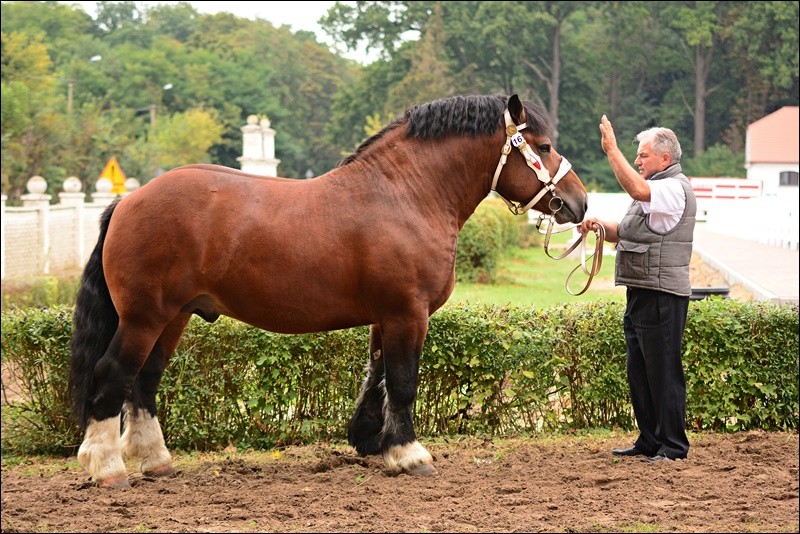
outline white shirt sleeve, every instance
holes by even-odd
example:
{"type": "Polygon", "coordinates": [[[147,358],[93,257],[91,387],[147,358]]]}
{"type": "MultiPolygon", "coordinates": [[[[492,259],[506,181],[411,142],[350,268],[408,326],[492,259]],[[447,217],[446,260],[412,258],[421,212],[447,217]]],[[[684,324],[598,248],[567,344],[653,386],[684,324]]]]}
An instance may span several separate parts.
{"type": "Polygon", "coordinates": [[[666,178],[660,180],[648,181],[651,193],[651,201],[640,203],[644,213],[649,214],[648,221],[651,228],[658,232],[664,233],[675,227],[680,220],[686,205],[685,193],[679,180],[671,178],[666,178]]]}

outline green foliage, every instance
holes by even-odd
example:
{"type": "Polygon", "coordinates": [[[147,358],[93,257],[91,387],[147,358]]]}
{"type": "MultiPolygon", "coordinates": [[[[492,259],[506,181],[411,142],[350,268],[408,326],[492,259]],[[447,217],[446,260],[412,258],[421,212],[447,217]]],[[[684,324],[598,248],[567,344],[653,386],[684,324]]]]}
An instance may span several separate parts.
{"type": "Polygon", "coordinates": [[[163,168],[168,169],[192,163],[208,163],[208,150],[214,144],[220,142],[223,128],[215,119],[216,113],[198,109],[193,109],[183,113],[176,113],[160,122],[153,135],[154,140],[159,152],[166,155],[159,158],[158,162],[163,168]]]}
{"type": "Polygon", "coordinates": [[[691,176],[714,177],[744,177],[746,173],[743,154],[736,154],[726,145],[717,144],[710,147],[701,154],[697,156],[689,158],[682,158],[682,167],[685,173],[691,176]]]}
{"type": "Polygon", "coordinates": [[[467,282],[490,283],[495,281],[497,264],[502,252],[508,248],[519,244],[521,222],[527,226],[527,218],[515,216],[507,209],[502,201],[496,198],[486,200],[480,204],[474,213],[467,221],[459,234],[456,261],[456,274],[458,282],[467,282]]]}
{"type": "Polygon", "coordinates": [[[349,417],[360,383],[364,360],[362,353],[368,344],[368,332],[366,328],[305,335],[278,335],[254,328],[224,317],[210,326],[198,319],[191,322],[162,382],[159,398],[159,418],[163,425],[166,439],[181,449],[207,449],[225,445],[232,440],[241,446],[267,448],[285,444],[342,437],[343,422],[349,417]]]}
{"type": "Polygon", "coordinates": [[[45,454],[63,453],[78,447],[82,438],[70,410],[71,404],[67,387],[70,356],[70,341],[72,330],[72,307],[59,306],[54,308],[17,310],[2,315],[2,348],[3,384],[2,451],[28,451],[45,454]],[[20,392],[25,400],[5,404],[12,391],[20,392]],[[7,378],[14,384],[14,388],[8,389],[7,378]]]}
{"type": "Polygon", "coordinates": [[[784,105],[797,105],[798,55],[797,2],[708,2],[689,4],[670,2],[477,2],[389,1],[334,5],[321,22],[338,47],[377,49],[382,58],[365,67],[340,57],[307,31],[292,32],[261,19],[247,20],[228,13],[202,14],[187,3],[148,6],[131,3],[100,3],[94,20],[76,5],[60,2],[2,2],[2,186],[14,205],[31,175],[41,174],[55,191],[66,176],[79,176],[88,192],[108,158],[115,155],[128,176],[147,182],[156,167],[170,168],[169,162],[206,161],[238,168],[242,125],[249,114],[268,114],[278,132],[275,142],[282,176],[302,178],[308,169],[320,176],[361,143],[369,118],[395,117],[408,105],[455,94],[515,93],[544,105],[551,123],[553,144],[572,161],[581,178],[594,189],[612,191],[620,190],[600,148],[597,126],[602,113],[610,117],[621,142],[652,125],[665,125],[676,131],[686,154],[705,155],[705,146],[725,145],[735,157],[697,162],[693,175],[740,175],[741,168],[731,168],[730,162],[743,159],[747,125],[784,105]],[[148,121],[150,105],[157,106],[157,125],[198,110],[215,111],[215,123],[224,128],[221,138],[198,156],[213,134],[196,147],[176,129],[171,142],[155,144],[148,121]],[[67,113],[68,80],[72,82],[72,113],[67,113]],[[703,101],[706,107],[695,110],[690,103],[703,101]]]}
{"type": "MultiPolygon", "coordinates": [[[[567,428],[634,427],[625,371],[625,346],[622,331],[623,301],[595,301],[545,308],[458,305],[445,307],[432,316],[421,362],[419,391],[415,407],[415,425],[421,436],[562,431],[567,428]]],[[[165,373],[158,395],[159,417],[170,447],[185,449],[218,449],[230,445],[261,448],[326,439],[344,439],[346,426],[354,408],[367,357],[368,329],[364,327],[309,335],[278,335],[223,317],[212,325],[193,318],[165,373]]],[[[714,298],[690,303],[683,356],[688,398],[687,426],[699,430],[798,430],[798,308],[714,298]]],[[[82,438],[69,412],[66,383],[72,325],[70,307],[16,310],[2,316],[2,357],[4,373],[21,387],[22,398],[3,406],[2,451],[9,454],[73,453],[82,438]]],[[[4,378],[3,395],[9,393],[4,378]]]]}
{"type": "Polygon", "coordinates": [[[733,431],[756,428],[768,430],[797,430],[798,424],[798,309],[793,306],[781,307],[764,303],[749,303],[733,300],[710,299],[692,303],[687,321],[684,343],[684,358],[690,421],[695,430],[733,431]]]}
{"type": "Polygon", "coordinates": [[[34,307],[41,308],[60,305],[74,305],[75,299],[80,282],[80,276],[41,276],[29,278],[7,278],[2,280],[2,311],[6,311],[15,308],[23,308],[34,307]]]}
{"type": "Polygon", "coordinates": [[[556,377],[563,394],[558,396],[558,409],[573,428],[584,428],[618,426],[627,429],[632,429],[632,423],[627,381],[625,372],[626,348],[621,329],[625,303],[620,301],[596,301],[572,305],[565,305],[547,309],[547,321],[541,321],[536,332],[538,350],[547,355],[547,366],[556,377]]]}

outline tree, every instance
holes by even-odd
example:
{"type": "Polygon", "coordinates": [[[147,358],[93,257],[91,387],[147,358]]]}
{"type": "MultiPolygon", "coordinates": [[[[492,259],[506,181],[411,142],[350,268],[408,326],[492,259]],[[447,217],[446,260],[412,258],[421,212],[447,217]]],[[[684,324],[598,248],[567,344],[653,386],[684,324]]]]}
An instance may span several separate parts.
{"type": "Polygon", "coordinates": [[[223,127],[215,118],[216,113],[200,109],[192,109],[182,113],[178,113],[160,120],[157,129],[151,137],[151,147],[153,151],[151,158],[151,163],[154,168],[166,170],[179,166],[194,163],[209,163],[208,150],[212,145],[221,141],[223,127]]]}
{"type": "Polygon", "coordinates": [[[54,154],[48,149],[51,144],[56,143],[66,129],[64,116],[57,113],[64,97],[55,92],[59,82],[51,73],[52,64],[41,35],[33,35],[23,32],[13,32],[9,35],[2,31],[2,68],[0,75],[2,82],[2,188],[12,199],[22,193],[28,179],[34,175],[44,175],[51,187],[55,184],[46,171],[54,164],[54,154]]]}
{"type": "Polygon", "coordinates": [[[455,84],[451,78],[446,63],[442,60],[441,55],[445,38],[445,31],[442,25],[442,10],[441,3],[437,3],[431,21],[424,29],[420,41],[413,47],[409,48],[411,66],[406,76],[389,90],[386,107],[387,112],[396,114],[413,105],[453,95],[455,84]]]}
{"type": "Polygon", "coordinates": [[[727,62],[735,66],[738,73],[739,89],[734,95],[732,105],[728,105],[730,120],[728,129],[725,133],[725,142],[738,152],[743,152],[747,125],[786,105],[797,105],[799,60],[797,22],[799,18],[800,4],[786,1],[755,2],[736,2],[737,13],[731,28],[730,46],[726,58],[727,62]]]}
{"type": "Polygon", "coordinates": [[[716,49],[728,35],[727,29],[731,23],[730,16],[732,12],[731,2],[690,1],[686,2],[666,2],[662,4],[664,20],[668,21],[668,25],[675,30],[680,38],[681,48],[687,61],[691,65],[695,80],[694,99],[692,114],[694,121],[693,149],[695,155],[701,155],[705,148],[706,104],[709,96],[718,89],[719,85],[710,85],[710,77],[716,49]]]}
{"type": "Polygon", "coordinates": [[[249,114],[268,115],[277,131],[276,150],[282,176],[303,177],[308,169],[324,172],[407,106],[453,94],[519,93],[522,98],[538,100],[548,111],[560,152],[568,157],[582,178],[600,188],[619,189],[599,147],[597,124],[603,112],[610,115],[624,151],[636,151],[630,140],[638,131],[654,125],[670,126],[683,141],[686,162],[712,169],[734,167],[742,158],[746,125],[781,106],[798,104],[798,3],[785,1],[747,2],[705,2],[427,1],[338,2],[322,20],[339,47],[367,46],[381,51],[381,58],[366,67],[337,56],[308,32],[273,27],[268,21],[242,19],[228,13],[202,15],[185,2],[148,7],[138,2],[102,3],[95,21],[78,7],[60,2],[2,2],[2,168],[4,192],[14,199],[32,174],[42,174],[56,189],[64,177],[75,174],[89,187],[109,157],[116,156],[129,176],[148,177],[153,171],[150,108],[156,104],[159,127],[192,110],[207,110],[224,130],[218,140],[195,158],[238,168],[241,151],[241,128],[249,114]],[[692,139],[715,152],[704,158],[688,140],[692,139]],[[74,85],[72,113],[67,113],[68,80],[74,85]],[[88,61],[99,54],[103,61],[88,61]]]}

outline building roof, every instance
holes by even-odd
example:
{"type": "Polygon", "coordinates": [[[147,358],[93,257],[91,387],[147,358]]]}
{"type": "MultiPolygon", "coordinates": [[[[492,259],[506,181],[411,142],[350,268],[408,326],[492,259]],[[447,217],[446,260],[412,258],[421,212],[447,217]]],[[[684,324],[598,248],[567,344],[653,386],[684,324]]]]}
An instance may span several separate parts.
{"type": "Polygon", "coordinates": [[[750,124],[747,129],[746,163],[790,163],[797,164],[800,160],[800,107],[794,106],[786,106],[750,124]]]}

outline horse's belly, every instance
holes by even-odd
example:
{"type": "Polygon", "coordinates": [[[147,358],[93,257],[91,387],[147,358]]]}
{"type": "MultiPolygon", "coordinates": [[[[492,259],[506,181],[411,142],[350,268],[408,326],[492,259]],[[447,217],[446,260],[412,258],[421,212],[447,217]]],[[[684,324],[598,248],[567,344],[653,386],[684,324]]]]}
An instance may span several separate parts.
{"type": "Polygon", "coordinates": [[[372,323],[369,320],[327,315],[323,316],[310,317],[304,313],[297,313],[290,311],[277,310],[256,317],[232,316],[235,318],[256,327],[272,332],[286,334],[299,334],[329,331],[366,325],[372,323]]]}
{"type": "Polygon", "coordinates": [[[321,299],[302,294],[302,290],[291,294],[269,298],[259,298],[258,292],[254,292],[249,299],[232,299],[224,296],[220,298],[217,308],[219,313],[271,332],[290,334],[299,334],[334,330],[372,324],[372,320],[357,304],[349,303],[350,299],[341,296],[334,305],[330,298],[321,299]]]}

